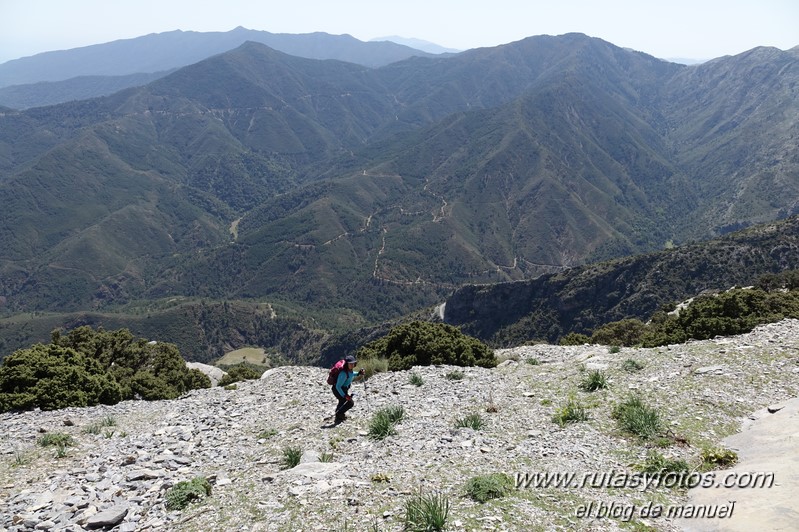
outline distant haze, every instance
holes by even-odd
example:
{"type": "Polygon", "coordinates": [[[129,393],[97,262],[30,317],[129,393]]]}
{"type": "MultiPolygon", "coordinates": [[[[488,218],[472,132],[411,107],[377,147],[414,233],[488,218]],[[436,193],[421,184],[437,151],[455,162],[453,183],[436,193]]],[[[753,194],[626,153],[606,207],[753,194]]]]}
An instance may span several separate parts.
{"type": "Polygon", "coordinates": [[[0,62],[46,51],[67,49],[173,30],[228,31],[238,26],[278,33],[307,33],[319,31],[337,35],[348,34],[364,41],[387,35],[400,35],[459,50],[504,44],[535,35],[556,35],[579,32],[662,58],[676,57],[706,59],[737,54],[758,46],[771,46],[786,50],[799,44],[799,3],[794,0],[726,0],[651,2],[632,0],[573,0],[569,2],[502,0],[406,0],[402,2],[375,2],[371,0],[303,0],[257,3],[246,0],[205,1],[171,0],[167,2],[152,0],[1,0],[0,5],[0,62]]]}
{"type": "Polygon", "coordinates": [[[388,41],[400,44],[426,52],[434,54],[453,53],[457,53],[462,50],[451,48],[446,48],[434,43],[420,39],[412,38],[407,38],[399,36],[388,36],[384,37],[379,37],[371,39],[371,41],[388,41]]]}

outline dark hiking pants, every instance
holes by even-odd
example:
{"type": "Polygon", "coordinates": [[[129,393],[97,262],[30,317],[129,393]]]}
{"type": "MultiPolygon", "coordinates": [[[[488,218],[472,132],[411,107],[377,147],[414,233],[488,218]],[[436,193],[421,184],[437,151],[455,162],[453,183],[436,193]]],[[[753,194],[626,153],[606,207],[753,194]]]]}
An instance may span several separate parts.
{"type": "Polygon", "coordinates": [[[335,416],[337,421],[345,420],[345,413],[354,406],[354,402],[351,398],[349,401],[346,398],[347,393],[348,395],[349,388],[343,388],[344,392],[344,396],[340,395],[337,390],[335,385],[333,385],[332,388],[333,393],[338,400],[338,404],[336,410],[335,416]]]}

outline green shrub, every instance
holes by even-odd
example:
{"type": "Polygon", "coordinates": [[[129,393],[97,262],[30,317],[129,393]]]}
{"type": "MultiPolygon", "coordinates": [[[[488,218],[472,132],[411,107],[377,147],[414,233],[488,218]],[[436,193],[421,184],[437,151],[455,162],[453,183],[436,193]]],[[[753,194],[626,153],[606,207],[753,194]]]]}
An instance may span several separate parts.
{"type": "Polygon", "coordinates": [[[99,404],[114,404],[122,399],[121,389],[113,376],[109,375],[99,362],[71,348],[54,345],[37,344],[28,349],[19,350],[5,358],[0,369],[0,411],[32,409],[38,407],[44,410],[54,410],[71,406],[93,406],[99,404]]]}
{"type": "Polygon", "coordinates": [[[591,339],[592,343],[611,346],[633,346],[641,343],[646,327],[642,321],[637,319],[626,319],[620,321],[608,323],[594,330],[591,339]]]}
{"type": "Polygon", "coordinates": [[[562,408],[558,409],[551,420],[561,426],[572,423],[587,421],[589,418],[588,414],[584,406],[573,397],[569,397],[568,401],[562,408]]]}
{"type": "Polygon", "coordinates": [[[92,423],[84,428],[82,431],[83,433],[96,435],[100,433],[102,428],[107,427],[111,427],[116,426],[116,419],[112,416],[108,415],[98,422],[92,423]]]}
{"type": "Polygon", "coordinates": [[[263,374],[264,370],[251,364],[244,362],[236,365],[229,366],[225,368],[226,373],[219,382],[218,385],[224,387],[230,384],[247,380],[258,380],[263,374]]]}
{"type": "Polygon", "coordinates": [[[585,391],[590,392],[607,388],[608,384],[606,375],[600,370],[591,370],[579,384],[579,388],[585,391]]]}
{"type": "Polygon", "coordinates": [[[655,409],[648,406],[637,396],[632,396],[623,402],[615,406],[612,412],[612,417],[616,419],[621,429],[626,432],[636,435],[644,439],[648,439],[658,434],[662,429],[662,425],[659,414],[655,409]]]}
{"type": "Polygon", "coordinates": [[[469,366],[496,367],[497,361],[493,351],[486,345],[472,337],[463,334],[455,327],[440,323],[432,323],[416,321],[394,327],[387,335],[364,346],[358,352],[358,359],[387,358],[390,371],[408,370],[415,366],[422,366],[444,364],[459,366],[469,366]]]}
{"type": "Polygon", "coordinates": [[[799,318],[799,292],[796,288],[794,280],[799,277],[799,271],[785,272],[785,277],[776,282],[773,278],[763,277],[758,289],[733,289],[719,294],[699,296],[677,314],[664,315],[658,313],[658,319],[653,319],[642,338],[641,345],[648,347],[685,342],[690,339],[700,340],[749,332],[757,325],[779,321],[786,318],[799,318]],[[789,291],[783,290],[790,287],[789,291]]]}
{"type": "Polygon", "coordinates": [[[484,421],[481,416],[477,413],[473,413],[465,416],[465,417],[457,419],[455,423],[455,428],[470,428],[474,430],[481,430],[484,425],[484,421]]]}
{"type": "Polygon", "coordinates": [[[389,436],[396,434],[395,425],[386,416],[375,414],[370,421],[368,434],[371,439],[378,440],[382,440],[389,436]]]}
{"type": "Polygon", "coordinates": [[[424,380],[423,379],[420,375],[416,373],[412,373],[409,377],[409,383],[413,385],[418,387],[423,385],[424,384],[424,380]]]}
{"type": "Polygon", "coordinates": [[[191,503],[195,501],[199,501],[211,495],[212,491],[211,485],[205,477],[196,477],[190,481],[183,481],[179,482],[169,489],[165,494],[166,502],[166,508],[171,511],[179,510],[183,510],[191,503]]]}
{"type": "Polygon", "coordinates": [[[126,329],[106,331],[101,328],[95,331],[90,327],[84,326],[74,329],[64,336],[58,331],[53,331],[51,344],[74,349],[99,363],[117,382],[121,388],[122,400],[141,398],[148,400],[174,399],[193,389],[210,387],[210,379],[197,369],[189,369],[177,348],[174,344],[163,342],[150,342],[141,338],[137,339],[126,329]]]}
{"type": "Polygon", "coordinates": [[[421,491],[418,495],[406,500],[405,513],[404,530],[410,532],[428,532],[445,530],[447,518],[449,513],[450,505],[448,498],[440,493],[430,494],[422,494],[421,491]]]}
{"type": "Polygon", "coordinates": [[[262,431],[257,435],[257,439],[268,439],[278,434],[278,431],[275,429],[269,429],[262,431]]]}
{"type": "Polygon", "coordinates": [[[704,448],[701,453],[702,463],[700,467],[704,470],[721,469],[727,468],[734,464],[738,461],[738,456],[736,452],[725,448],[704,448]]]}
{"type": "Polygon", "coordinates": [[[507,474],[501,473],[487,475],[474,477],[467,482],[466,489],[466,494],[475,501],[483,503],[491,499],[500,498],[508,494],[514,486],[514,481],[507,474]]]}
{"type": "Polygon", "coordinates": [[[117,403],[121,400],[136,398],[159,399],[176,398],[191,389],[210,386],[210,379],[197,370],[189,370],[175,345],[136,339],[125,329],[113,332],[95,331],[89,327],[78,327],[66,335],[53,331],[51,343],[46,345],[40,344],[15,352],[4,359],[0,372],[0,411],[32,409],[38,407],[44,410],[117,403]]]}
{"type": "Polygon", "coordinates": [[[527,360],[526,358],[526,363],[530,365],[535,366],[540,365],[540,362],[538,358],[528,358],[527,360]]]}
{"type": "Polygon", "coordinates": [[[636,360],[632,359],[627,359],[621,364],[621,369],[625,371],[630,373],[634,372],[639,371],[644,368],[644,364],[636,360]]]}
{"type": "Polygon", "coordinates": [[[391,476],[385,473],[375,473],[370,476],[370,478],[371,482],[378,483],[386,483],[390,482],[391,478],[391,476]]]}
{"type": "Polygon", "coordinates": [[[587,335],[579,333],[571,332],[560,338],[559,344],[563,346],[577,346],[587,344],[591,342],[591,339],[587,335]]]}
{"type": "Polygon", "coordinates": [[[445,375],[446,380],[451,380],[455,381],[458,380],[462,380],[464,377],[464,373],[460,371],[451,371],[445,375]]]}

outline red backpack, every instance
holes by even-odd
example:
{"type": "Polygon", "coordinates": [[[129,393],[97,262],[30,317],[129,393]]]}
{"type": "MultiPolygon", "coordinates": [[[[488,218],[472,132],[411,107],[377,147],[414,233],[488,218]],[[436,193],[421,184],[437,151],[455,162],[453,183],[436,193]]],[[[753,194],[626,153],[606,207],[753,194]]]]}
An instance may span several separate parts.
{"type": "Polygon", "coordinates": [[[327,379],[327,383],[331,385],[336,384],[339,373],[344,369],[346,363],[344,359],[341,359],[332,366],[329,372],[327,379]]]}

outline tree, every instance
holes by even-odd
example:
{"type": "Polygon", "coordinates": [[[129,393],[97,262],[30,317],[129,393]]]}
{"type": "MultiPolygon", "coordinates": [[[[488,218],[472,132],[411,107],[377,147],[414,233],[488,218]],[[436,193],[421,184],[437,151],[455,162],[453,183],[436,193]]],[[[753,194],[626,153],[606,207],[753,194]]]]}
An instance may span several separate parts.
{"type": "Polygon", "coordinates": [[[53,410],[70,406],[91,406],[99,404],[115,404],[121,400],[121,388],[115,379],[97,361],[73,349],[51,344],[47,345],[37,344],[28,349],[19,350],[6,358],[0,370],[0,411],[31,409],[38,407],[44,410],[53,410]]]}
{"type": "Polygon", "coordinates": [[[393,371],[409,369],[415,365],[448,364],[460,366],[470,366],[495,367],[497,362],[492,350],[486,345],[475,338],[464,334],[456,328],[446,324],[415,321],[394,327],[387,335],[364,346],[358,352],[358,356],[365,358],[379,357],[388,359],[389,369],[393,371]]]}

